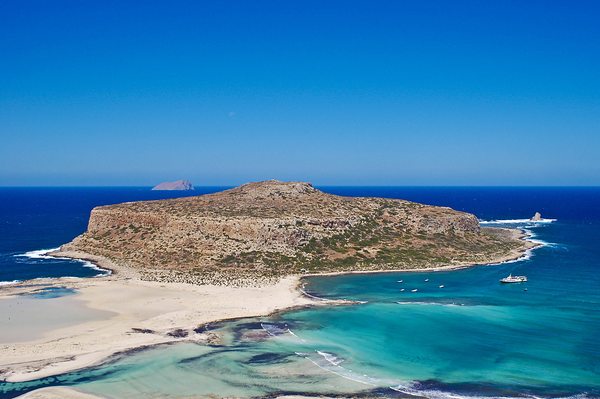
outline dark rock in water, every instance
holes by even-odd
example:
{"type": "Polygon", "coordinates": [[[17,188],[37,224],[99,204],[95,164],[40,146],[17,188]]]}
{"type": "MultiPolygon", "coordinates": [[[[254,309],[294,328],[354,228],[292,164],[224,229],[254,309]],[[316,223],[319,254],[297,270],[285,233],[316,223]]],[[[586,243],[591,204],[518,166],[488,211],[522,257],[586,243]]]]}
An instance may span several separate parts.
{"type": "Polygon", "coordinates": [[[176,190],[183,191],[194,190],[194,188],[190,182],[186,180],[178,180],[180,181],[172,182],[166,182],[158,185],[153,188],[152,190],[176,190]]]}
{"type": "Polygon", "coordinates": [[[541,214],[538,212],[536,212],[534,216],[531,219],[531,221],[541,221],[542,219],[541,214]]]}

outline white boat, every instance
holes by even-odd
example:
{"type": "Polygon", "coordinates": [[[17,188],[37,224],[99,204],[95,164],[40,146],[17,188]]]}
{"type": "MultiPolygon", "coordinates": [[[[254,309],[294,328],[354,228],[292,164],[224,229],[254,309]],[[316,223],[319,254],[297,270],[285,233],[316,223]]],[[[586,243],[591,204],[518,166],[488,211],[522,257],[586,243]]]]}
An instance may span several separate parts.
{"type": "Polygon", "coordinates": [[[527,277],[525,276],[512,276],[512,274],[508,275],[510,276],[504,278],[500,280],[503,283],[516,283],[525,282],[527,281],[527,277]]]}

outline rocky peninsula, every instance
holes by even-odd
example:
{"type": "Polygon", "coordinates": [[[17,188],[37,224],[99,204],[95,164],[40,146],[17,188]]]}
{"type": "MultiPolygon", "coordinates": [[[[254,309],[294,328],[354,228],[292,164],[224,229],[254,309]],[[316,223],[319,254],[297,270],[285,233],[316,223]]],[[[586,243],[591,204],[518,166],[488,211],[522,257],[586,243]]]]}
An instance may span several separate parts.
{"type": "MultiPolygon", "coordinates": [[[[216,345],[221,338],[205,328],[207,323],[227,319],[259,316],[294,307],[322,305],[346,305],[350,302],[321,300],[304,295],[298,288],[301,276],[311,274],[438,269],[462,267],[517,258],[534,243],[523,240],[519,230],[481,228],[476,216],[447,208],[424,205],[398,199],[341,197],[325,193],[304,182],[271,181],[252,183],[214,194],[167,200],[126,203],[93,208],[86,232],[61,248],[54,256],[86,259],[115,272],[110,275],[91,279],[42,279],[5,286],[0,293],[0,313],[17,312],[21,317],[11,321],[10,329],[24,332],[0,344],[0,380],[15,382],[37,379],[97,364],[118,353],[126,354],[129,349],[186,341],[209,345],[216,345]],[[63,298],[53,311],[70,314],[74,319],[63,325],[39,321],[40,299],[30,299],[29,294],[42,293],[50,290],[71,290],[77,294],[63,298]],[[82,319],[81,306],[90,310],[82,319]]],[[[44,393],[66,397],[80,394],[56,390],[44,393]]],[[[45,320],[53,320],[52,314],[45,314],[45,320]]]]}
{"type": "Polygon", "coordinates": [[[227,285],[254,285],[258,282],[274,282],[285,276],[307,273],[316,274],[346,272],[430,269],[492,263],[516,258],[532,244],[520,239],[520,233],[513,230],[480,227],[478,220],[474,215],[442,207],[430,206],[397,199],[335,196],[316,189],[309,183],[269,181],[246,184],[226,191],[201,196],[155,201],[135,202],[98,207],[92,210],[87,231],[61,248],[61,255],[71,256],[75,252],[103,257],[138,274],[140,279],[150,281],[227,285]]]}

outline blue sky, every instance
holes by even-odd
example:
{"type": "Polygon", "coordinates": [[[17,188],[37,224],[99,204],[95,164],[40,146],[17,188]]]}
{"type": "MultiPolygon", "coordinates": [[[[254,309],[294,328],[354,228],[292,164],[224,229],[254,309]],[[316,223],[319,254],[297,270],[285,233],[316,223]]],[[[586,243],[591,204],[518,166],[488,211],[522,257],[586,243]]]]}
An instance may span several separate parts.
{"type": "Polygon", "coordinates": [[[187,178],[195,185],[225,186],[266,179],[300,180],[326,185],[600,185],[600,1],[300,1],[54,1],[4,0],[0,4],[0,186],[150,185],[187,178]]]}

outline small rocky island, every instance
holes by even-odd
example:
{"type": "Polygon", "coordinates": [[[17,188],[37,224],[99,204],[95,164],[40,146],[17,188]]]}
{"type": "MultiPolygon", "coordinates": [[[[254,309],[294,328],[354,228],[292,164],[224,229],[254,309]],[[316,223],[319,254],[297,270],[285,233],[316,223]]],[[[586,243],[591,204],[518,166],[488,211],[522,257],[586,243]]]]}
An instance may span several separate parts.
{"type": "Polygon", "coordinates": [[[194,188],[192,184],[187,180],[178,180],[180,181],[162,183],[151,189],[154,190],[170,190],[183,191],[194,190],[194,188]]]}
{"type": "Polygon", "coordinates": [[[269,181],[244,184],[236,188],[208,195],[156,201],[135,202],[97,207],[92,210],[87,231],[62,247],[62,251],[76,251],[105,257],[118,265],[136,270],[142,279],[200,284],[229,284],[241,281],[274,280],[290,274],[421,269],[463,266],[495,262],[515,258],[532,243],[521,240],[519,230],[482,228],[474,215],[456,211],[446,207],[429,206],[398,199],[335,196],[316,189],[309,183],[269,181]]]}

